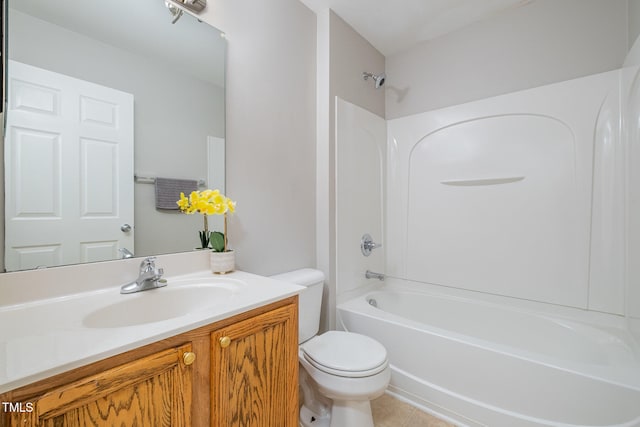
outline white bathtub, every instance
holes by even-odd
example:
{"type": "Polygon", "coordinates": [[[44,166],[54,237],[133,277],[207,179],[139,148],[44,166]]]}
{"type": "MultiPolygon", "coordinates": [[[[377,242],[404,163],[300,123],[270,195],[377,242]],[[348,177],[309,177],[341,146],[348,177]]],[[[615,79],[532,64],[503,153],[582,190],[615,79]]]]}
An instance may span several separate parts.
{"type": "Polygon", "coordinates": [[[379,340],[388,349],[392,370],[390,392],[428,411],[464,426],[518,427],[523,426],[640,426],[640,358],[638,350],[615,317],[515,300],[502,300],[496,297],[482,296],[483,300],[469,298],[458,291],[444,293],[433,290],[416,290],[407,284],[398,282],[340,304],[337,308],[343,327],[347,330],[365,334],[379,340]]]}

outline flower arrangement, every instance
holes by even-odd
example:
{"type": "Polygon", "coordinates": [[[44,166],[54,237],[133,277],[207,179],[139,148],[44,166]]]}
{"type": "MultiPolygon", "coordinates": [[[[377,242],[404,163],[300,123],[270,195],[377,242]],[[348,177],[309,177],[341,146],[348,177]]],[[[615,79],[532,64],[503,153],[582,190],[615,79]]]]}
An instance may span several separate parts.
{"type": "Polygon", "coordinates": [[[187,199],[184,193],[180,193],[180,199],[176,202],[183,213],[190,214],[199,213],[203,215],[204,225],[204,230],[199,232],[199,236],[201,241],[201,249],[206,249],[210,248],[216,252],[227,252],[228,243],[227,238],[227,213],[231,213],[235,212],[235,202],[225,196],[218,189],[212,190],[209,189],[201,191],[192,191],[187,199]],[[210,232],[208,226],[208,215],[224,215],[224,228],[223,232],[216,231],[210,232]]]}

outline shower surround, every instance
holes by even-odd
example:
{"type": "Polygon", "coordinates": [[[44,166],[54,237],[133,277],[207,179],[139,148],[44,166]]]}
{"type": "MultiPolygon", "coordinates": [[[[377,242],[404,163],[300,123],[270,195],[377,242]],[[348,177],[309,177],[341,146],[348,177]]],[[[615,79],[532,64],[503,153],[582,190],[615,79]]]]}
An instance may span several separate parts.
{"type": "Polygon", "coordinates": [[[622,250],[623,198],[615,189],[622,185],[620,170],[614,169],[622,155],[618,89],[619,71],[614,71],[389,121],[389,164],[396,167],[388,174],[387,274],[410,280],[560,305],[622,314],[624,286],[619,274],[622,250]]]}
{"type": "MultiPolygon", "coordinates": [[[[598,425],[640,427],[640,410],[635,403],[640,395],[640,275],[633,261],[640,251],[640,182],[636,170],[640,161],[640,81],[637,64],[632,58],[622,69],[387,121],[385,150],[371,129],[380,129],[382,119],[342,100],[337,100],[337,295],[339,324],[349,330],[369,334],[389,348],[392,371],[391,393],[461,425],[555,426],[598,425]],[[344,236],[353,238],[375,227],[375,219],[384,224],[383,249],[374,260],[357,256],[344,236]],[[357,172],[381,166],[384,175],[353,193],[357,172]],[[363,279],[365,269],[387,273],[385,285],[363,279]],[[564,351],[561,342],[583,343],[582,352],[564,351]],[[571,394],[574,406],[557,405],[562,393],[571,394]],[[371,214],[375,205],[384,205],[383,214],[371,214]],[[358,211],[359,201],[367,199],[367,209],[358,211]],[[484,376],[488,369],[495,374],[489,382],[484,376]],[[351,205],[340,205],[351,194],[351,205]],[[380,287],[381,294],[370,293],[380,287]]],[[[640,57],[637,44],[629,57],[640,57]]]]}

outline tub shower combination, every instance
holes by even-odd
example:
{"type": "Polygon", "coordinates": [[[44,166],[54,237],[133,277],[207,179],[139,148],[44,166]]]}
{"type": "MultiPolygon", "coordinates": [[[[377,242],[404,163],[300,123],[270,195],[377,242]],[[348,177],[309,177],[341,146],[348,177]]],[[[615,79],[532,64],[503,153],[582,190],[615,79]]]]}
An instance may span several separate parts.
{"type": "Polygon", "coordinates": [[[574,316],[543,312],[533,307],[513,308],[497,301],[490,302],[433,291],[417,290],[414,283],[397,281],[340,305],[338,309],[345,329],[367,335],[382,343],[387,349],[392,367],[391,392],[454,422],[470,426],[640,426],[640,362],[622,330],[613,325],[603,328],[578,320],[574,316]]]}
{"type": "MultiPolygon", "coordinates": [[[[640,131],[624,127],[639,122],[621,116],[640,112],[640,79],[637,66],[388,121],[385,159],[384,260],[373,261],[341,256],[338,242],[337,311],[338,327],[370,336],[386,346],[393,372],[389,392],[459,425],[503,427],[578,426],[640,427],[640,350],[636,331],[640,310],[628,295],[638,295],[625,275],[625,206],[625,186],[631,188],[624,170],[630,152],[624,142],[639,137],[640,131]],[[386,281],[368,280],[343,273],[349,261],[378,272],[385,263],[386,281]]],[[[367,128],[353,112],[345,115],[353,127],[367,128]]],[[[345,235],[351,227],[342,226],[338,215],[338,229],[345,235]]],[[[339,158],[338,189],[341,183],[339,158]]]]}

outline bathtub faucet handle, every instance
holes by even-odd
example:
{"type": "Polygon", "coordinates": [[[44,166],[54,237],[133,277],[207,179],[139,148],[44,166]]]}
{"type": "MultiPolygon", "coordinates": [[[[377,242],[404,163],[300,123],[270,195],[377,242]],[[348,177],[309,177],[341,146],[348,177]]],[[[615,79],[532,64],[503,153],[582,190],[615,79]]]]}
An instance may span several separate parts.
{"type": "Polygon", "coordinates": [[[360,245],[362,253],[365,257],[370,255],[372,250],[381,247],[382,245],[378,243],[375,243],[372,238],[368,233],[367,233],[362,236],[361,243],[361,245],[360,245]]]}

